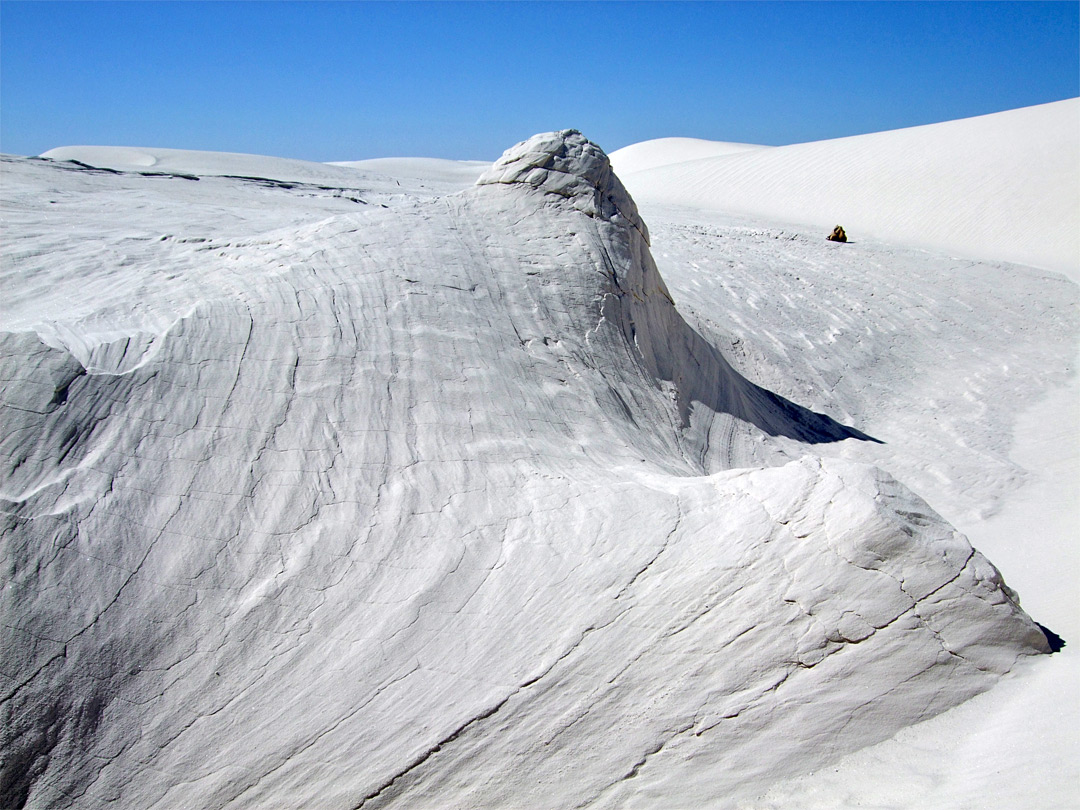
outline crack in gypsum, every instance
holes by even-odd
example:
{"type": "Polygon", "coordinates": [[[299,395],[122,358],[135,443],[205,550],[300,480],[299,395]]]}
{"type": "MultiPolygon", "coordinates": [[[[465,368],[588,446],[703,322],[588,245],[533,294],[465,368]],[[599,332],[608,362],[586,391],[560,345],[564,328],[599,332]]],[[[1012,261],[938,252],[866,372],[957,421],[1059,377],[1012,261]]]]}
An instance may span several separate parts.
{"type": "Polygon", "coordinates": [[[411,772],[421,766],[444,747],[458,738],[472,726],[492,716],[502,708],[518,690],[504,698],[491,708],[465,722],[437,743],[415,758],[404,768],[360,800],[358,804],[354,805],[353,810],[360,810],[367,803],[375,799],[411,772]]]}
{"type": "MultiPolygon", "coordinates": [[[[283,757],[280,763],[256,778],[257,779],[220,806],[224,807],[234,804],[247,793],[257,788],[259,784],[287,765],[295,757],[316,745],[320,740],[333,732],[362,711],[381,694],[388,689],[403,681],[420,669],[420,665],[415,665],[404,673],[383,683],[365,700],[359,705],[340,717],[328,727],[317,733],[283,757]]],[[[211,715],[200,715],[187,726],[189,727],[198,720],[211,715]]],[[[217,711],[224,710],[224,706],[217,711]]]]}
{"type": "Polygon", "coordinates": [[[620,784],[635,778],[641,770],[653,756],[663,751],[665,747],[675,739],[693,728],[694,723],[688,723],[672,731],[667,737],[644,752],[625,774],[602,788],[591,797],[576,805],[573,810],[580,810],[592,804],[606,793],[620,784]]]}
{"type": "Polygon", "coordinates": [[[621,611],[604,624],[587,627],[572,645],[539,674],[523,682],[492,708],[483,712],[464,723],[440,741],[415,758],[403,769],[360,800],[353,810],[360,810],[363,806],[391,788],[394,784],[421,766],[450,743],[458,739],[472,727],[492,716],[505,706],[514,696],[531,687],[548,675],[564,660],[576,651],[591,633],[605,629],[619,619],[627,611],[621,611]]]}
{"type": "Polygon", "coordinates": [[[683,519],[683,512],[682,508],[681,497],[676,494],[676,500],[677,516],[673,527],[668,533],[660,547],[650,560],[640,569],[636,572],[626,585],[623,587],[615,597],[616,601],[620,598],[632,587],[641,576],[645,574],[668,547],[672,539],[678,531],[683,519]]]}

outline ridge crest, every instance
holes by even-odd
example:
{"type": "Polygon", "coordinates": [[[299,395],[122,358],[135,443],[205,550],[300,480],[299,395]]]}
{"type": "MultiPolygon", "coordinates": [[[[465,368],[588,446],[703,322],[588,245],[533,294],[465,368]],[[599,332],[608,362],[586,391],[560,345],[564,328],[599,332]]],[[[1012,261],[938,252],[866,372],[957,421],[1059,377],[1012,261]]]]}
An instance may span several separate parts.
{"type": "Polygon", "coordinates": [[[574,128],[534,135],[508,149],[476,182],[477,187],[520,184],[569,199],[576,208],[591,216],[612,220],[619,218],[629,223],[649,242],[648,231],[633,200],[615,173],[605,152],[574,128]]]}

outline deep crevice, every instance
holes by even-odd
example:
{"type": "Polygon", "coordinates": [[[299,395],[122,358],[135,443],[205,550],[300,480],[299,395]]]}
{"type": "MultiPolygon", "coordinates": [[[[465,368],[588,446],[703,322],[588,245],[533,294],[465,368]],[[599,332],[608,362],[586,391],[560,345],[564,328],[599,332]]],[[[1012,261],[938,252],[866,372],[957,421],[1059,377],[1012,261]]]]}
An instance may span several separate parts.
{"type": "Polygon", "coordinates": [[[1050,648],[1050,653],[1053,654],[1062,650],[1066,645],[1066,641],[1057,634],[1039,622],[1035,622],[1036,626],[1042,631],[1050,648]]]}

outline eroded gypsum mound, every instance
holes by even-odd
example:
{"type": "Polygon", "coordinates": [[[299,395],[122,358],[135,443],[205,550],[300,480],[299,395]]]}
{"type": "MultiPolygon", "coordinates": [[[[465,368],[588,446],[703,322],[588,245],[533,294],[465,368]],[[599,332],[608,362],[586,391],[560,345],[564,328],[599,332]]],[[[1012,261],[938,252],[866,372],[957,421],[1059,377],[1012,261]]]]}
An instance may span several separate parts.
{"type": "MultiPolygon", "coordinates": [[[[1020,656],[1045,650],[1045,641],[984,560],[922,503],[874,469],[807,459],[780,468],[703,476],[684,424],[702,404],[684,373],[686,337],[626,204],[606,207],[603,161],[591,151],[590,170],[576,175],[574,159],[559,164],[559,192],[531,183],[486,184],[468,194],[410,208],[333,219],[219,248],[191,267],[189,301],[143,287],[131,310],[147,317],[173,306],[184,310],[136,364],[107,365],[119,353],[112,342],[75,356],[28,333],[6,336],[3,357],[5,650],[13,650],[4,685],[3,804],[40,806],[335,807],[441,804],[560,806],[655,789],[664,798],[720,798],[883,737],[985,689],[1020,656]]],[[[583,147],[574,132],[548,136],[553,159],[583,147]]],[[[123,220],[121,195],[101,225],[123,220]]],[[[763,428],[721,412],[749,436],[763,428]]]]}

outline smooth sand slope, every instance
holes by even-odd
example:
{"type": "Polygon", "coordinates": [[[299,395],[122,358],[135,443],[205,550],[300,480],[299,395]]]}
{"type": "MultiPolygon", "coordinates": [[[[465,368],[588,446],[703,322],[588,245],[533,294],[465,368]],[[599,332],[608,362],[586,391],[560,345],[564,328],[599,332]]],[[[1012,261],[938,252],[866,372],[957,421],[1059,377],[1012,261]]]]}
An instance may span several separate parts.
{"type": "Polygon", "coordinates": [[[867,237],[974,257],[1024,263],[1080,277],[1080,99],[1069,100],[969,119],[881,133],[687,160],[678,144],[672,144],[672,161],[656,166],[662,158],[640,143],[612,154],[615,169],[639,204],[668,203],[815,226],[824,233],[841,223],[855,240],[867,237]]]}
{"type": "Polygon", "coordinates": [[[757,150],[766,150],[773,147],[681,137],[670,137],[651,140],[630,145],[611,153],[610,157],[617,172],[623,174],[699,159],[720,157],[757,150]]]}

